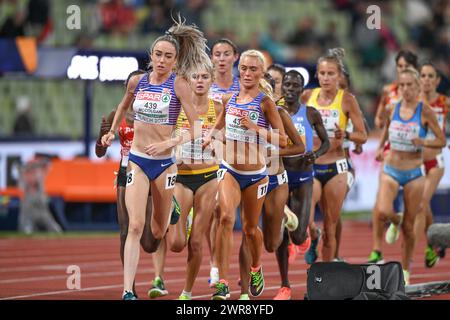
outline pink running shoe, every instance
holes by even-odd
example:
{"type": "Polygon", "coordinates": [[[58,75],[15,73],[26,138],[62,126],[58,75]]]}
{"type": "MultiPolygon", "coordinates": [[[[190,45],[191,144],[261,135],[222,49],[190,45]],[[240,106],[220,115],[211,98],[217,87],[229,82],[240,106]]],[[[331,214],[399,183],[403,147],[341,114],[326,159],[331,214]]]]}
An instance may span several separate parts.
{"type": "Polygon", "coordinates": [[[281,287],[278,291],[277,295],[272,299],[274,300],[291,300],[291,289],[287,287],[281,287]]]}

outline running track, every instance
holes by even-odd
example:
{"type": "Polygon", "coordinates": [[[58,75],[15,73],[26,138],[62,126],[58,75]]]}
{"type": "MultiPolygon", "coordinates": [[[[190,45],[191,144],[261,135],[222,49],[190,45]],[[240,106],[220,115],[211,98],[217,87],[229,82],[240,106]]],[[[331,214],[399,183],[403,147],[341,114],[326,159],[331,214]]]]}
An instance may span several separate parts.
{"type": "MultiPolygon", "coordinates": [[[[44,299],[48,300],[73,299],[121,299],[123,274],[119,254],[119,240],[118,236],[105,236],[51,239],[37,238],[0,238],[0,299],[44,299]],[[69,276],[66,272],[69,265],[78,265],[81,271],[81,290],[67,290],[66,283],[69,276]]],[[[366,222],[349,221],[344,223],[341,255],[348,263],[365,263],[371,248],[371,226],[366,222]]],[[[411,284],[450,279],[450,258],[442,259],[433,269],[425,269],[423,261],[425,242],[423,238],[417,248],[412,267],[411,284]]],[[[169,295],[163,299],[176,299],[183,288],[187,254],[186,250],[181,253],[169,253],[166,261],[165,282],[169,295]]],[[[275,256],[264,251],[263,260],[263,267],[266,283],[265,291],[259,299],[272,299],[279,287],[280,283],[275,256]]],[[[148,299],[146,293],[154,275],[151,256],[142,251],[136,282],[136,288],[140,299],[148,299]]],[[[306,289],[306,265],[302,256],[298,256],[296,262],[290,266],[290,280],[293,291],[293,299],[303,299],[306,289]]],[[[208,286],[207,281],[209,273],[209,257],[206,244],[201,269],[193,290],[194,299],[209,299],[213,291],[208,286]]],[[[230,275],[230,288],[233,300],[239,298],[237,253],[241,235],[237,231],[234,236],[234,253],[231,260],[230,275]]],[[[401,238],[396,244],[391,246],[384,244],[385,260],[400,260],[401,238]]],[[[450,299],[450,294],[431,297],[435,299],[450,299]]]]}

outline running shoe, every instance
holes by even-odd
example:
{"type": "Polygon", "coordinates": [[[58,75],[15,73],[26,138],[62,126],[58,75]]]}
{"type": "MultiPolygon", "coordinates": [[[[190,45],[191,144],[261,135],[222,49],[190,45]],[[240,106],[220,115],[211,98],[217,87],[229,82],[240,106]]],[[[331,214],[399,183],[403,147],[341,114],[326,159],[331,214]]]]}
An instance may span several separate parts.
{"type": "Polygon", "coordinates": [[[176,196],[173,196],[172,201],[173,207],[170,220],[170,224],[174,225],[175,224],[177,223],[181,214],[181,208],[175,197],[176,196]]]}
{"type": "Polygon", "coordinates": [[[182,293],[178,298],[178,300],[192,300],[192,297],[186,294],[182,293]]]}
{"type": "Polygon", "coordinates": [[[386,243],[391,244],[395,243],[398,239],[400,234],[400,226],[403,218],[403,214],[402,212],[397,214],[400,216],[400,223],[397,225],[393,224],[395,223],[390,223],[390,225],[385,235],[385,239],[386,243]]]}
{"type": "Polygon", "coordinates": [[[241,294],[238,300],[250,300],[249,295],[247,294],[241,294]]]}
{"type": "Polygon", "coordinates": [[[318,256],[318,251],[317,249],[319,241],[321,236],[321,232],[319,228],[317,230],[318,237],[314,240],[311,241],[311,243],[310,247],[306,253],[304,257],[307,264],[311,265],[312,264],[317,260],[318,256]]]}
{"type": "Polygon", "coordinates": [[[186,226],[186,239],[188,242],[191,234],[192,226],[193,222],[194,210],[192,207],[187,217],[186,226]]]}
{"type": "Polygon", "coordinates": [[[212,299],[213,300],[225,300],[229,298],[230,298],[229,288],[228,284],[225,280],[221,280],[217,283],[216,284],[216,292],[213,294],[212,299]]]}
{"type": "Polygon", "coordinates": [[[289,265],[293,264],[296,258],[298,251],[298,250],[296,245],[292,243],[291,242],[288,246],[288,261],[289,265]]]}
{"type": "Polygon", "coordinates": [[[125,300],[138,300],[135,294],[131,291],[126,291],[123,296],[122,299],[125,300]]]}
{"type": "Polygon", "coordinates": [[[410,285],[410,272],[407,270],[403,270],[403,273],[405,285],[406,286],[410,285]]]}
{"type": "Polygon", "coordinates": [[[338,257],[335,258],[334,257],[333,262],[346,262],[343,258],[338,256],[338,257]]]}
{"type": "Polygon", "coordinates": [[[286,219],[284,224],[288,231],[292,232],[296,230],[298,226],[298,219],[296,215],[290,209],[286,204],[284,207],[284,212],[286,219]]]}
{"type": "Polygon", "coordinates": [[[272,299],[274,300],[291,300],[291,289],[288,287],[281,287],[278,291],[277,295],[272,299]]]}
{"type": "Polygon", "coordinates": [[[311,238],[309,234],[309,227],[307,230],[307,237],[305,241],[301,244],[297,246],[297,252],[301,254],[305,254],[309,249],[311,245],[311,238]]]}
{"type": "Polygon", "coordinates": [[[219,273],[218,268],[214,267],[211,267],[210,273],[209,284],[210,288],[214,288],[219,281],[219,273]]]}
{"type": "Polygon", "coordinates": [[[163,280],[161,277],[156,277],[152,282],[152,286],[148,293],[149,298],[152,299],[168,295],[168,291],[165,288],[163,280]]]}
{"type": "Polygon", "coordinates": [[[381,252],[377,250],[373,250],[370,254],[368,259],[368,263],[371,264],[382,264],[384,263],[383,256],[381,252]]]}
{"type": "Polygon", "coordinates": [[[426,247],[425,254],[425,265],[427,268],[431,268],[438,262],[440,258],[437,252],[433,248],[433,247],[429,245],[426,247]]]}
{"type": "Polygon", "coordinates": [[[262,270],[262,266],[261,265],[257,271],[250,271],[250,277],[249,290],[250,294],[254,297],[261,295],[264,290],[264,278],[262,270]]]}

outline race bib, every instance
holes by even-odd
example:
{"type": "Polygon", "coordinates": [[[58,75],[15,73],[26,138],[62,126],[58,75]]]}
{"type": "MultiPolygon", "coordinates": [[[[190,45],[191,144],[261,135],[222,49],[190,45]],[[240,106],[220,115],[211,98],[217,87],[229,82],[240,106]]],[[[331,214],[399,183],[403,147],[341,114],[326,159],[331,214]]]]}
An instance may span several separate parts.
{"type": "Polygon", "coordinates": [[[265,183],[260,185],[259,184],[257,191],[257,199],[259,199],[263,197],[267,194],[268,186],[268,182],[265,183]]]}
{"type": "Polygon", "coordinates": [[[168,189],[173,189],[175,186],[176,181],[177,173],[171,173],[173,174],[167,173],[166,176],[166,180],[165,187],[166,191],[168,189]]]}
{"type": "Polygon", "coordinates": [[[348,164],[346,159],[343,159],[336,161],[336,165],[338,173],[344,173],[348,171],[348,164]]]}
{"type": "Polygon", "coordinates": [[[135,171],[134,169],[130,171],[127,174],[126,183],[126,187],[130,186],[134,184],[135,171]]]}
{"type": "Polygon", "coordinates": [[[317,109],[320,113],[322,118],[324,127],[327,131],[328,137],[332,138],[336,137],[334,132],[336,129],[336,125],[339,125],[339,111],[334,109],[317,109]]]}
{"type": "Polygon", "coordinates": [[[392,149],[401,151],[410,152],[414,152],[418,149],[411,141],[419,136],[419,125],[416,123],[403,123],[399,121],[392,121],[389,127],[389,139],[392,149]]]}
{"type": "Polygon", "coordinates": [[[280,185],[288,183],[288,178],[287,173],[285,170],[284,172],[278,175],[277,174],[278,184],[280,185]]]}
{"type": "Polygon", "coordinates": [[[226,114],[226,138],[228,139],[245,142],[252,143],[257,143],[257,135],[255,131],[246,129],[241,123],[242,119],[248,117],[253,123],[257,124],[259,117],[259,112],[240,109],[239,108],[229,107],[226,114]]]}
{"type": "Polygon", "coordinates": [[[228,169],[219,169],[217,172],[217,180],[220,181],[222,180],[227,170],[228,169]]]}
{"type": "Polygon", "coordinates": [[[171,93],[167,89],[160,93],[142,91],[137,93],[133,106],[135,113],[135,119],[141,121],[152,124],[167,124],[169,121],[169,109],[171,98],[171,93]]]}

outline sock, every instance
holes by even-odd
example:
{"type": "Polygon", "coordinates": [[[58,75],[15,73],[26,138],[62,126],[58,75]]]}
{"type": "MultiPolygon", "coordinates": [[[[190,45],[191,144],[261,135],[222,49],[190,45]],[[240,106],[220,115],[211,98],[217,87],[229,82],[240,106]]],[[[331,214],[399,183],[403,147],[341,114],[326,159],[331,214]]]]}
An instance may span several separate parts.
{"type": "Polygon", "coordinates": [[[217,267],[211,267],[210,274],[210,275],[214,274],[218,274],[219,271],[217,267]]]}

